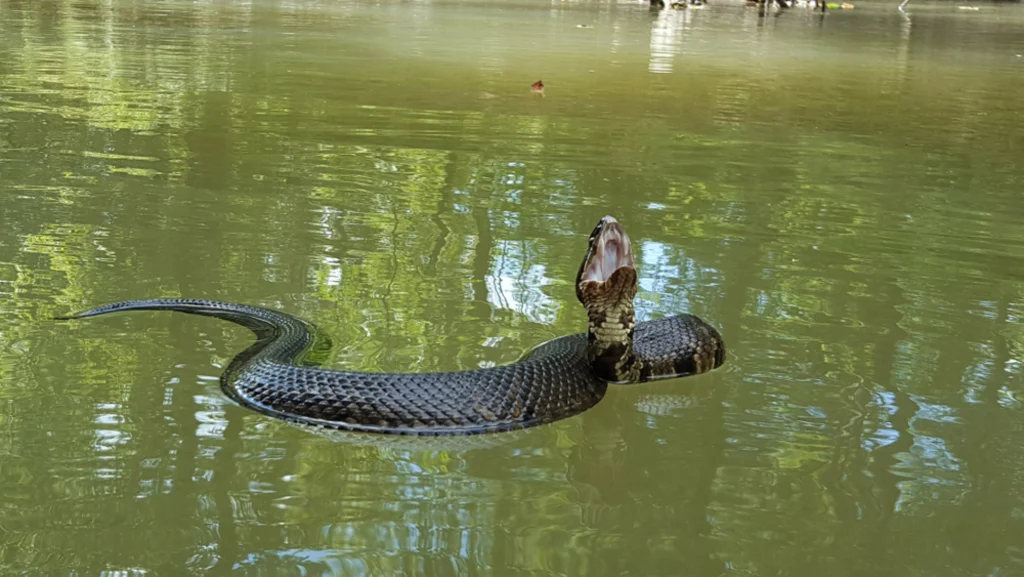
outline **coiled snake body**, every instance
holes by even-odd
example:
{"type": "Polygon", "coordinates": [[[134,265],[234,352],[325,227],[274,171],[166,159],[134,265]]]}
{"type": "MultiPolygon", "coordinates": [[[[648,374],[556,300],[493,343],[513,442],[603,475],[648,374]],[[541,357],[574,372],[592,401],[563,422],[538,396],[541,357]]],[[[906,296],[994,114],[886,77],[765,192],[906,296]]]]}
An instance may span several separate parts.
{"type": "Polygon", "coordinates": [[[260,307],[197,299],[158,299],[126,301],[105,305],[63,318],[76,319],[122,311],[167,310],[215,317],[245,326],[254,332],[258,340],[234,358],[220,379],[225,393],[241,404],[268,415],[294,422],[355,431],[419,435],[460,435],[521,429],[573,416],[595,405],[606,392],[607,382],[635,382],[700,373],[720,366],[724,361],[724,343],[716,330],[694,315],[681,315],[635,324],[632,303],[637,288],[628,237],[614,218],[605,216],[595,229],[577,279],[577,295],[586,307],[590,321],[588,333],[557,338],[540,345],[517,362],[505,366],[474,370],[432,373],[375,373],[331,370],[310,366],[306,355],[314,345],[315,327],[294,316],[260,307]]]}

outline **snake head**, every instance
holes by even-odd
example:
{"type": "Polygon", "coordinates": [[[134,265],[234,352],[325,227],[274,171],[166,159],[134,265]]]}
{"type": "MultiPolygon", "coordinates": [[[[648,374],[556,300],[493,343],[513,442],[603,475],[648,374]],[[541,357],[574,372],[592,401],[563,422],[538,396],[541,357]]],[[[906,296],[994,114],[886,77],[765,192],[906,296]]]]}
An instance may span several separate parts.
{"type": "Polygon", "coordinates": [[[635,323],[633,300],[637,292],[638,279],[628,235],[615,218],[606,215],[596,226],[590,237],[587,251],[577,276],[576,294],[588,314],[588,358],[596,375],[605,380],[613,382],[639,382],[642,364],[633,352],[633,334],[635,323]]]}
{"type": "Polygon", "coordinates": [[[613,216],[605,216],[597,224],[590,236],[586,253],[579,270],[576,281],[576,296],[586,306],[591,298],[599,293],[622,292],[631,300],[636,291],[637,276],[629,237],[619,222],[613,216]]]}

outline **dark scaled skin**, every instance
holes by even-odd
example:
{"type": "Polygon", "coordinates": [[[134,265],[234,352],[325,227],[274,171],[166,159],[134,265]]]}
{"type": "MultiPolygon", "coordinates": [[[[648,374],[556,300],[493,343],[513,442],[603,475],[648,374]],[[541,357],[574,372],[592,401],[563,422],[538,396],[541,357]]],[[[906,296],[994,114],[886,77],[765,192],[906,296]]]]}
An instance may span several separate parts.
{"type": "MultiPolygon", "coordinates": [[[[593,368],[594,335],[581,334],[562,337],[544,343],[513,364],[486,369],[433,373],[369,373],[316,368],[308,356],[317,343],[314,326],[289,314],[253,306],[197,299],[153,299],[121,302],[105,305],[63,318],[78,319],[120,311],[165,310],[215,317],[245,326],[255,333],[257,341],[234,358],[220,379],[224,393],[242,405],[271,416],[298,423],[354,431],[412,435],[462,435],[523,429],[576,415],[598,403],[606,392],[608,379],[600,378],[593,368]]],[[[638,373],[629,382],[688,375],[710,370],[724,363],[724,345],[717,331],[693,315],[683,315],[634,324],[631,352],[638,373]]],[[[633,295],[628,296],[630,315],[633,295]]]]}

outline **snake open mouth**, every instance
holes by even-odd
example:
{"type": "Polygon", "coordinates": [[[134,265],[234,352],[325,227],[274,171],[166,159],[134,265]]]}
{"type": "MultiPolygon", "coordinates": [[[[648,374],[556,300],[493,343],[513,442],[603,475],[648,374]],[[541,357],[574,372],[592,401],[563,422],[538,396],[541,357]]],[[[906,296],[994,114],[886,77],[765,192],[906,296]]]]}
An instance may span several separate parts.
{"type": "Polygon", "coordinates": [[[618,221],[613,216],[606,216],[600,220],[589,238],[588,249],[577,276],[577,297],[582,299],[582,290],[585,284],[596,283],[605,283],[618,271],[622,269],[628,269],[635,274],[635,266],[629,237],[618,221]]]}

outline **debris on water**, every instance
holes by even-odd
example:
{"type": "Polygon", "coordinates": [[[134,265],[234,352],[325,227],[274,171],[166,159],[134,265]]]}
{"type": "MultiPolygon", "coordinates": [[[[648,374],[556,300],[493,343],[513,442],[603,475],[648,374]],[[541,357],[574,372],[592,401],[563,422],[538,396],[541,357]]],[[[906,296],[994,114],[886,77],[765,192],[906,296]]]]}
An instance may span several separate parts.
{"type": "Polygon", "coordinates": [[[980,9],[979,7],[971,6],[959,6],[957,7],[959,10],[972,11],[979,11],[980,9]]]}
{"type": "Polygon", "coordinates": [[[576,28],[581,29],[592,28],[592,26],[584,24],[578,24],[577,23],[576,28]]]}
{"type": "Polygon", "coordinates": [[[544,94],[544,85],[542,81],[543,80],[539,80],[531,85],[531,91],[536,94],[544,94]]]}

